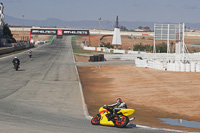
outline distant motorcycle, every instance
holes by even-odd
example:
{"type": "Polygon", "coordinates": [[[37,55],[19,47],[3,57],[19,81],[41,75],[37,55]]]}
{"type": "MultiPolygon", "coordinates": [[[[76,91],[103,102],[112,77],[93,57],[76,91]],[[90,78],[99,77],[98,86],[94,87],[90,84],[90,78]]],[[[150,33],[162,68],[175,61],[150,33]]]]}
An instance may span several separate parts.
{"type": "Polygon", "coordinates": [[[12,62],[14,66],[14,69],[17,71],[19,69],[20,61],[17,57],[15,57],[12,62]]]}
{"type": "Polygon", "coordinates": [[[110,115],[109,109],[110,110],[114,108],[106,107],[101,107],[99,110],[99,114],[98,114],[91,119],[91,124],[94,125],[101,125],[114,126],[118,128],[121,128],[126,127],[127,124],[131,121],[135,119],[136,118],[132,118],[130,119],[127,117],[135,112],[135,110],[133,109],[122,109],[119,111],[117,113],[114,117],[110,117],[111,113],[110,115]]]}
{"type": "Polygon", "coordinates": [[[28,54],[30,59],[32,57],[32,53],[30,52],[28,54]]]}

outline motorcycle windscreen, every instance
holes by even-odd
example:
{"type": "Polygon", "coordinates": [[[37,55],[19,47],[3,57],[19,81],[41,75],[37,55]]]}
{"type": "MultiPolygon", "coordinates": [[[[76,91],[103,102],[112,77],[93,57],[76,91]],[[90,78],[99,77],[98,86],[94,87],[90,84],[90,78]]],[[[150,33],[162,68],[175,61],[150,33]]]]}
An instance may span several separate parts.
{"type": "Polygon", "coordinates": [[[99,109],[99,113],[101,114],[103,112],[109,112],[109,111],[102,107],[99,109]]]}

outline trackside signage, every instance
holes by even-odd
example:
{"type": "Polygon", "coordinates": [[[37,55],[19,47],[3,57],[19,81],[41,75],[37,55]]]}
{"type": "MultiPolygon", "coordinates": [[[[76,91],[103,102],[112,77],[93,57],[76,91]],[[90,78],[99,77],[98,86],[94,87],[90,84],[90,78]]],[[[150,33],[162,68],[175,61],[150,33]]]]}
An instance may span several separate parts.
{"type": "Polygon", "coordinates": [[[57,30],[57,35],[62,36],[63,35],[63,31],[61,30],[57,30]]]}
{"type": "Polygon", "coordinates": [[[87,35],[85,36],[89,35],[89,30],[63,30],[63,35],[87,35]]]}
{"type": "Polygon", "coordinates": [[[46,35],[73,35],[88,36],[89,34],[89,30],[61,30],[47,29],[31,29],[31,34],[46,35]]]}
{"type": "Polygon", "coordinates": [[[31,34],[35,34],[44,35],[57,35],[57,30],[45,29],[31,29],[31,34]]]}

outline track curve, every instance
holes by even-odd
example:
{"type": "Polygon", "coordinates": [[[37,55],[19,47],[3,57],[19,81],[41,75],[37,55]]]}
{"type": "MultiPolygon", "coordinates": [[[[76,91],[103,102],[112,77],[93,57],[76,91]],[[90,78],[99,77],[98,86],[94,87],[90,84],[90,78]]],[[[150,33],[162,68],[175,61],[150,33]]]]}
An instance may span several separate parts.
{"type": "Polygon", "coordinates": [[[92,133],[96,132],[101,133],[107,132],[112,133],[120,132],[127,133],[137,132],[138,133],[144,133],[167,132],[163,131],[140,128],[133,125],[123,129],[113,128],[115,127],[97,126],[93,126],[90,124],[90,120],[86,119],[84,114],[78,76],[76,72],[71,45],[71,37],[65,37],[62,39],[56,39],[50,44],[33,49],[33,57],[29,58],[26,52],[6,57],[0,58],[0,132],[11,133],[60,133],[92,133]],[[18,72],[14,70],[11,62],[14,56],[18,56],[21,61],[21,66],[18,72]]]}

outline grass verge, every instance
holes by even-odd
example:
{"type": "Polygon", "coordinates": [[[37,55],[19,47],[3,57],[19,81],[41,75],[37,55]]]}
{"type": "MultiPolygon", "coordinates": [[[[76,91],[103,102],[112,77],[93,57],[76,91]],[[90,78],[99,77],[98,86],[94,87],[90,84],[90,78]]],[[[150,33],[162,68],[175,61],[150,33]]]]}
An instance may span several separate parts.
{"type": "Polygon", "coordinates": [[[74,49],[73,51],[75,54],[79,54],[92,53],[92,51],[86,51],[78,49],[74,49]]]}
{"type": "Polygon", "coordinates": [[[48,39],[48,43],[50,43],[52,41],[54,36],[50,36],[48,39]]]}
{"type": "Polygon", "coordinates": [[[76,39],[78,38],[81,38],[83,36],[73,36],[71,42],[73,50],[74,49],[81,49],[80,46],[79,47],[76,43],[76,39]]]}

